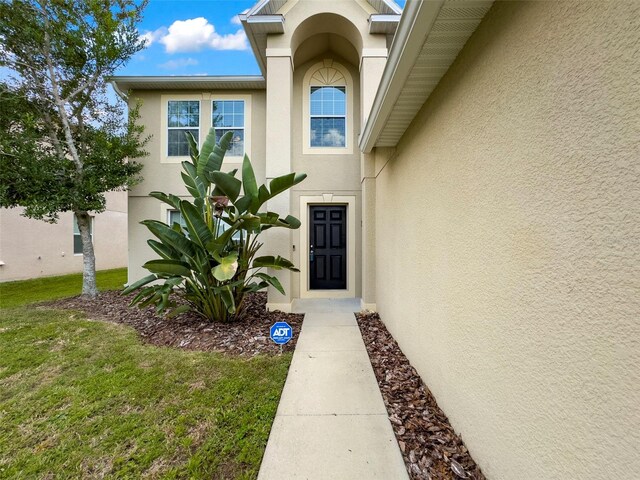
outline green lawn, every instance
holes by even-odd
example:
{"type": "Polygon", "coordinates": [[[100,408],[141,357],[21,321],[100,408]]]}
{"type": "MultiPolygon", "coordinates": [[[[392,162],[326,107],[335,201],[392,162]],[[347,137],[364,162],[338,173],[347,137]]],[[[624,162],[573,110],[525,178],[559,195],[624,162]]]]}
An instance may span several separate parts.
{"type": "MultiPolygon", "coordinates": [[[[76,312],[22,306],[0,309],[0,478],[256,478],[258,470],[292,355],[238,359],[210,353],[184,351],[143,345],[130,327],[98,321],[89,321],[76,312]]],[[[52,279],[20,283],[20,301],[11,300],[12,305],[61,296],[78,292],[78,285],[68,277],[60,277],[60,286],[52,279]]],[[[110,280],[103,276],[102,287],[121,285],[123,276],[121,272],[106,272],[110,280]]],[[[3,296],[16,287],[16,283],[3,286],[3,296]]]]}
{"type": "MultiPolygon", "coordinates": [[[[20,306],[35,302],[39,302],[77,295],[81,293],[82,285],[82,273],[28,280],[0,283],[0,308],[6,308],[20,306]]],[[[127,268],[97,271],[97,285],[100,290],[110,290],[121,289],[127,280],[127,268]]]]}

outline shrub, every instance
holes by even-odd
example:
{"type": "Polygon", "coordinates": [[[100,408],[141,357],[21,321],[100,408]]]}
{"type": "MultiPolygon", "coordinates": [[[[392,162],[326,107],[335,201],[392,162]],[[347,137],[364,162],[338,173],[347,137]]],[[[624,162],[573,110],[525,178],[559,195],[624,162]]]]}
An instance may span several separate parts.
{"type": "Polygon", "coordinates": [[[283,288],[277,278],[268,274],[265,268],[297,270],[291,261],[279,256],[256,256],[262,245],[258,238],[265,231],[272,228],[298,229],[300,225],[299,219],[289,215],[282,219],[278,213],[262,210],[263,205],[269,200],[304,180],[307,175],[292,173],[275,178],[267,185],[258,185],[250,159],[245,154],[240,178],[236,178],[237,170],[226,173],[221,171],[224,156],[230,144],[232,132],[224,134],[218,144],[212,127],[200,151],[193,137],[188,133],[191,160],[182,162],[182,179],[193,200],[185,200],[171,194],[156,192],[149,194],[180,212],[183,224],[174,223],[170,225],[156,220],[146,220],[142,222],[156,238],[148,240],[148,245],[161,257],[143,264],[151,274],[125,288],[123,294],[139,291],[130,304],[144,307],[155,304],[157,312],[172,316],[191,310],[212,321],[225,322],[241,318],[246,294],[272,286],[284,294],[283,288]]]}

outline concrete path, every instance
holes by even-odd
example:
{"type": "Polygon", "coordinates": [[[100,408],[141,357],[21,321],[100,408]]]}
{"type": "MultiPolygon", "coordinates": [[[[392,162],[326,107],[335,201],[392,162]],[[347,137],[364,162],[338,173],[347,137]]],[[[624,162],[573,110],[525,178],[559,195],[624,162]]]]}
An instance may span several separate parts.
{"type": "Polygon", "coordinates": [[[370,362],[353,313],[359,309],[359,303],[352,300],[303,300],[294,305],[294,311],[306,314],[259,473],[259,480],[315,479],[350,480],[369,479],[402,480],[408,477],[370,362]]]}

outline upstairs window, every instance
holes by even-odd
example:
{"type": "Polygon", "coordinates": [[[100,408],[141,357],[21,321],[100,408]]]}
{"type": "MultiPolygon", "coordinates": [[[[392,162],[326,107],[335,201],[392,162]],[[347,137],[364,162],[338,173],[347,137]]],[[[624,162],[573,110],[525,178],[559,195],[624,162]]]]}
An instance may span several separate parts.
{"type": "Polygon", "coordinates": [[[323,147],[333,148],[346,146],[346,86],[310,86],[310,145],[312,148],[323,147]]]}
{"type": "Polygon", "coordinates": [[[244,100],[214,100],[212,103],[212,124],[215,129],[216,135],[216,141],[219,141],[222,136],[229,131],[233,132],[232,141],[228,150],[227,155],[234,157],[240,157],[244,156],[245,150],[245,143],[244,139],[245,133],[245,104],[244,100]]]}
{"type": "Polygon", "coordinates": [[[189,144],[186,137],[187,132],[192,134],[197,143],[199,140],[200,114],[200,102],[197,100],[172,100],[168,102],[167,116],[168,136],[168,143],[167,154],[171,157],[184,157],[189,156],[189,144]]]}

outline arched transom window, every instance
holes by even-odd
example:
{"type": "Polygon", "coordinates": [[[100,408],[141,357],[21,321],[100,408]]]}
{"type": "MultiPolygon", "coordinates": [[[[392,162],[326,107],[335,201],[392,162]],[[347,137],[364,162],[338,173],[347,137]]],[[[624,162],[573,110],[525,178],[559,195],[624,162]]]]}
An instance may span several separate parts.
{"type": "Polygon", "coordinates": [[[342,72],[332,66],[330,62],[325,62],[323,66],[312,73],[309,85],[309,147],[314,148],[346,148],[347,130],[347,82],[342,72]]]}

